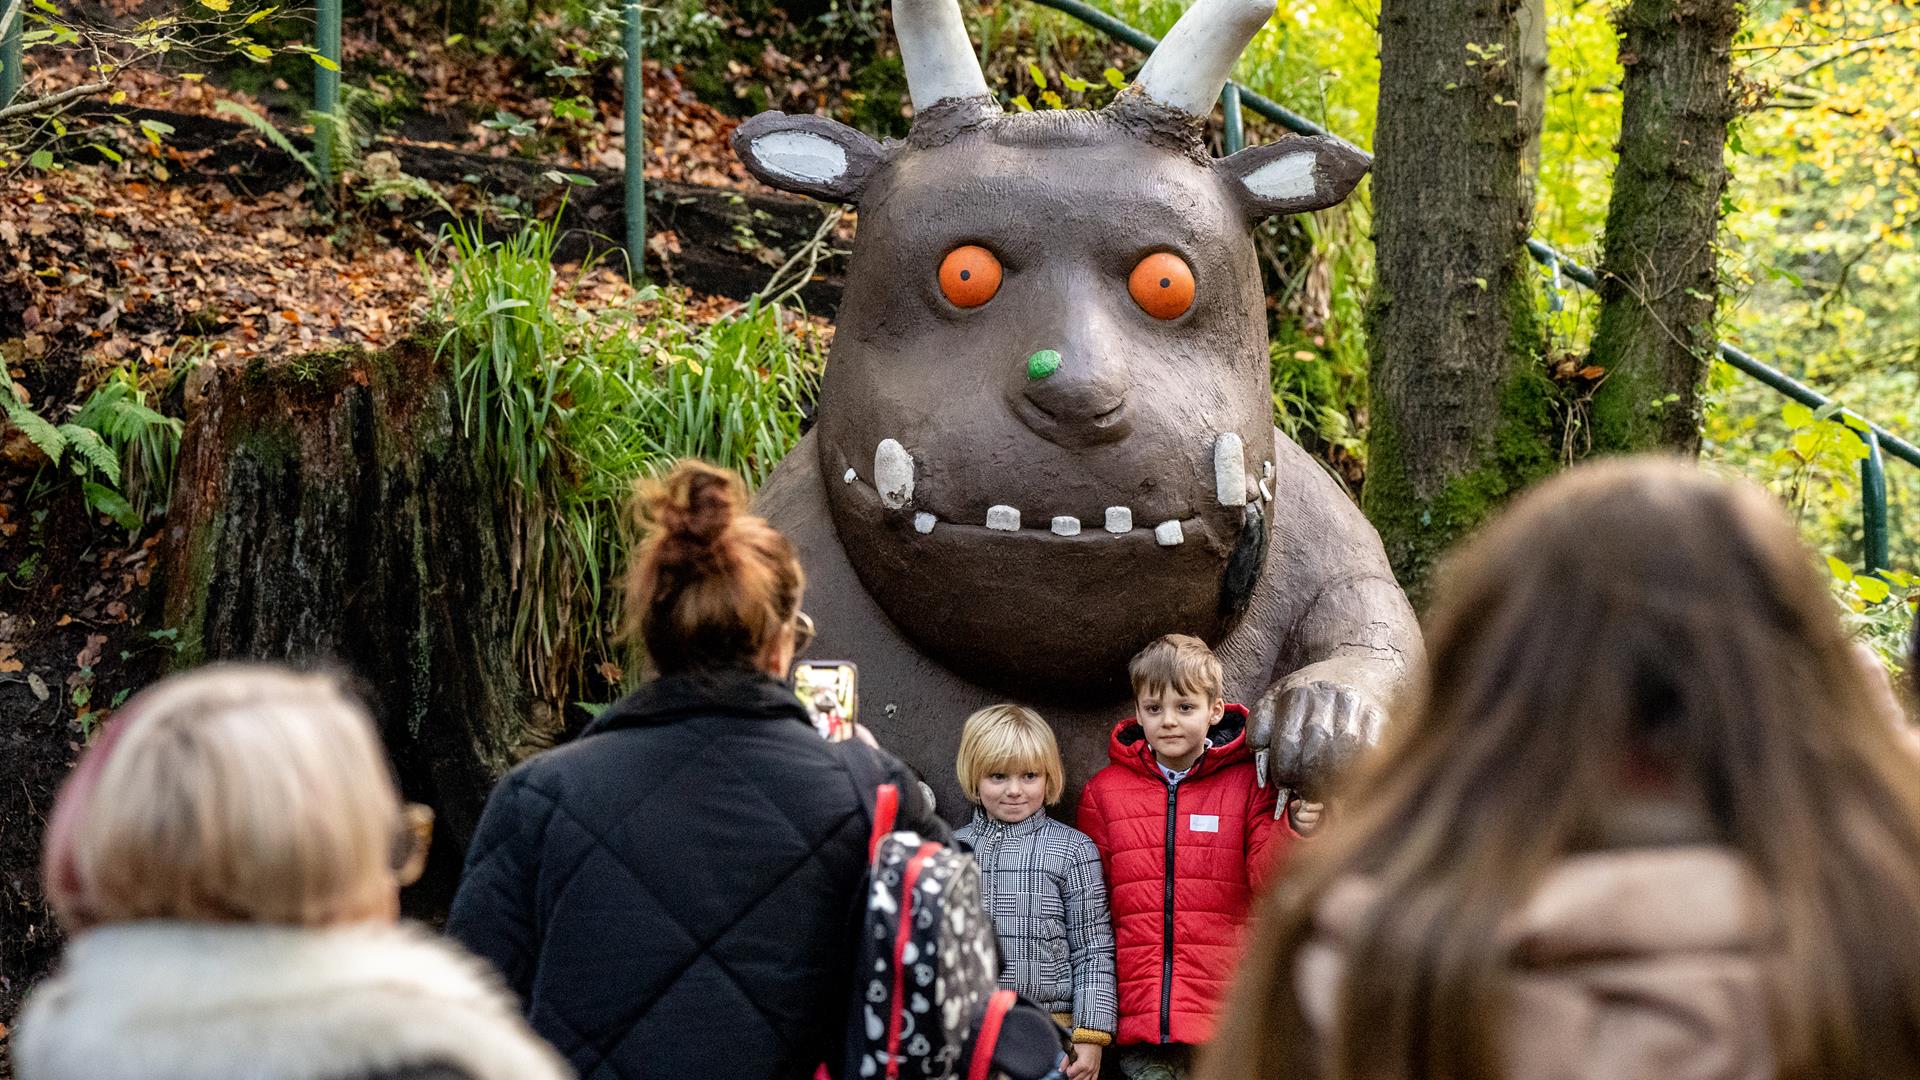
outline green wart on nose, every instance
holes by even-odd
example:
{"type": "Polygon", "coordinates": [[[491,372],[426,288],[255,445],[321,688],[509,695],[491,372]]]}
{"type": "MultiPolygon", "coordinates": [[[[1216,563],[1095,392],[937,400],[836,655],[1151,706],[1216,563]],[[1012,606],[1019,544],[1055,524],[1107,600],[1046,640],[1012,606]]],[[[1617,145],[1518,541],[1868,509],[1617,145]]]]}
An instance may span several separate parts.
{"type": "Polygon", "coordinates": [[[1030,380],[1040,380],[1049,377],[1060,367],[1062,360],[1061,356],[1056,350],[1044,349],[1032,354],[1026,361],[1026,371],[1030,380]]]}

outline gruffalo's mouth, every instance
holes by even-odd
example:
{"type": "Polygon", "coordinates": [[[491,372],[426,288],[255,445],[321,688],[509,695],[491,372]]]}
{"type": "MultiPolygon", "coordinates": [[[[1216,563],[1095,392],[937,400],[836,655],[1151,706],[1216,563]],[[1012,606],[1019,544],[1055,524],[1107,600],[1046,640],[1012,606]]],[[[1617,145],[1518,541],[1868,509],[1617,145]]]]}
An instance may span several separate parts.
{"type": "Polygon", "coordinates": [[[1151,482],[1128,487],[1122,473],[1093,484],[1087,474],[1047,482],[1044,475],[978,468],[946,472],[938,456],[946,447],[917,448],[894,437],[865,444],[857,461],[839,445],[822,444],[822,476],[840,540],[851,566],[889,620],[925,653],[977,683],[1039,702],[1124,693],[1126,660],[1151,639],[1174,630],[1218,642],[1236,624],[1255,590],[1271,533],[1271,449],[1249,455],[1244,437],[1224,431],[1207,443],[1185,442],[1195,457],[1180,466],[1165,457],[1151,482]],[[1130,503],[1099,494],[1129,490],[1136,496],[1130,503]],[[966,491],[937,489],[960,478],[966,491]],[[995,478],[1003,474],[1008,487],[995,493],[995,478]]]}
{"type": "Polygon", "coordinates": [[[1046,534],[1063,541],[1093,542],[1151,534],[1156,545],[1169,549],[1194,541],[1231,544],[1232,537],[1212,535],[1210,520],[1233,522],[1237,516],[1222,515],[1221,509],[1250,507],[1262,514],[1272,499],[1273,462],[1263,458],[1256,470],[1250,468],[1243,440],[1236,433],[1221,432],[1214,441],[1212,467],[1215,483],[1207,507],[1188,505],[1171,508],[1164,496],[1148,506],[1117,501],[1105,506],[1047,505],[1043,498],[1027,497],[1016,503],[925,490],[913,454],[897,439],[885,438],[875,446],[869,472],[850,464],[841,475],[842,483],[864,487],[884,510],[911,521],[913,532],[928,537],[938,530],[977,532],[990,540],[994,534],[1046,534]]]}

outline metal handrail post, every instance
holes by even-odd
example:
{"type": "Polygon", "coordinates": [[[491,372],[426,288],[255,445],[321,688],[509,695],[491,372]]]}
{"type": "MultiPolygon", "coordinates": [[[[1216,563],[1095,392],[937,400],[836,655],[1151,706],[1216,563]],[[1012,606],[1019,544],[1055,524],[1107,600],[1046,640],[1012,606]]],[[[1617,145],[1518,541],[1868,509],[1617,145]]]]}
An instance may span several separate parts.
{"type": "Polygon", "coordinates": [[[1244,128],[1241,105],[1241,86],[1230,81],[1223,88],[1221,100],[1223,116],[1223,144],[1226,154],[1231,155],[1245,147],[1244,128]]]}
{"type": "Polygon", "coordinates": [[[315,45],[318,55],[325,58],[332,66],[315,64],[314,111],[322,118],[316,121],[314,143],[315,163],[320,174],[323,196],[331,198],[333,177],[335,124],[340,101],[341,29],[342,0],[317,0],[315,45]]]}
{"type": "Polygon", "coordinates": [[[629,0],[624,9],[623,34],[626,56],[624,73],[625,105],[624,115],[625,163],[624,187],[626,228],[626,246],[629,280],[642,281],[645,276],[646,214],[645,200],[644,89],[642,45],[642,8],[640,0],[629,0]]]}
{"type": "Polygon", "coordinates": [[[1888,504],[1887,486],[1880,440],[1874,431],[1868,430],[1856,432],[1867,447],[1867,455],[1861,461],[1863,541],[1863,562],[1866,574],[1877,574],[1890,567],[1888,504]]]}
{"type": "MultiPolygon", "coordinates": [[[[22,76],[23,49],[22,42],[23,29],[26,17],[26,0],[20,0],[19,6],[0,38],[0,108],[10,104],[19,91],[23,81],[22,76]]],[[[8,0],[0,0],[0,14],[4,14],[9,6],[8,0]]]]}

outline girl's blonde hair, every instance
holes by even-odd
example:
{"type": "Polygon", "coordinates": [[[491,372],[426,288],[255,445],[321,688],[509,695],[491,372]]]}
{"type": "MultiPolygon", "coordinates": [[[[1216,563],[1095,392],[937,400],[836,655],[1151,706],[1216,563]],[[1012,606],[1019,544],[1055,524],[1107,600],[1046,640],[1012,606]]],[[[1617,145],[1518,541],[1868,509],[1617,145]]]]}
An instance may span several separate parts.
{"type": "Polygon", "coordinates": [[[1427,684],[1401,703],[1389,741],[1348,786],[1350,814],[1270,894],[1201,1077],[1310,1077],[1322,1080],[1454,1080],[1501,1075],[1511,921],[1543,879],[1568,854],[1619,845],[1606,824],[1622,797],[1622,775],[1652,768],[1703,799],[1710,836],[1746,859],[1777,917],[1771,1015],[1777,1076],[1787,1080],[1920,1077],[1920,951],[1889,944],[1920,940],[1920,775],[1869,691],[1820,569],[1777,502],[1749,482],[1730,483],[1673,460],[1641,459],[1582,465],[1531,490],[1445,562],[1426,624],[1427,684]],[[1308,1025],[1299,996],[1300,956],[1315,933],[1315,915],[1337,882],[1368,880],[1379,899],[1349,956],[1336,1023],[1321,1042],[1308,1025]]]}
{"type": "Polygon", "coordinates": [[[957,777],[968,801],[979,802],[979,781],[990,773],[1035,770],[1044,776],[1044,802],[1050,806],[1056,804],[1064,792],[1064,770],[1056,739],[1050,727],[1035,710],[1014,704],[999,704],[978,710],[965,721],[956,764],[957,777]]]}
{"type": "Polygon", "coordinates": [[[401,803],[372,722],[334,678],[261,665],[217,665],[165,679],[128,702],[81,759],[56,801],[48,831],[43,879],[50,904],[70,929],[141,919],[244,921],[313,926],[363,917],[395,883],[395,861],[406,836],[401,803]]]}

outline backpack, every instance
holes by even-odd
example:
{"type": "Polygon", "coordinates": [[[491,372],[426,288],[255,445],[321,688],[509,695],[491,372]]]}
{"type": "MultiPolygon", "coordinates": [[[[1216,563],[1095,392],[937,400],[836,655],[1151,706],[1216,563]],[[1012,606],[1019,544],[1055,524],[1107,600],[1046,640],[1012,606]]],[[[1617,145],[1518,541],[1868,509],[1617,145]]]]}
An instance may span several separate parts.
{"type": "Polygon", "coordinates": [[[1037,1080],[1060,1075],[1067,1039],[1046,1013],[996,985],[1001,962],[992,924],[981,907],[978,869],[971,856],[911,832],[894,832],[900,794],[893,784],[881,784],[875,795],[865,913],[855,971],[854,999],[851,1004],[844,1080],[985,1080],[997,1070],[1018,1080],[1037,1080]]]}

